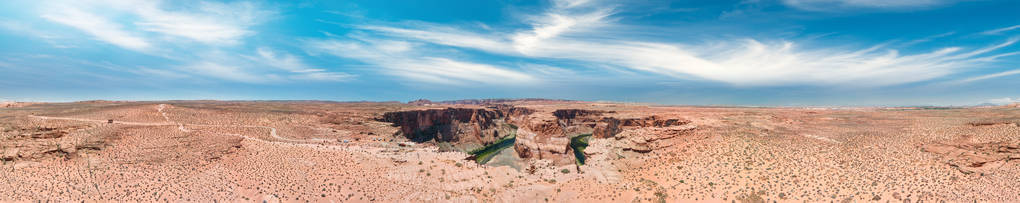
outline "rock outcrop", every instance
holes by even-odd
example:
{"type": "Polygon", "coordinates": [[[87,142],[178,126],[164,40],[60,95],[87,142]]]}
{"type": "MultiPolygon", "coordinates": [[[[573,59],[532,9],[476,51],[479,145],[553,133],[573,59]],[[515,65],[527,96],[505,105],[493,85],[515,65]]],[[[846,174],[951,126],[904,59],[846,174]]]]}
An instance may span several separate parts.
{"type": "Polygon", "coordinates": [[[474,141],[481,143],[489,143],[507,134],[513,129],[505,125],[508,118],[512,116],[522,116],[534,112],[529,109],[507,106],[498,106],[485,109],[457,108],[435,109],[393,112],[385,113],[378,121],[389,122],[400,128],[400,134],[416,142],[436,141],[443,142],[474,141]]]}
{"type": "Polygon", "coordinates": [[[432,101],[425,99],[418,99],[420,100],[416,100],[408,102],[408,104],[420,106],[431,105],[434,103],[432,101]]]}
{"type": "Polygon", "coordinates": [[[51,126],[35,126],[31,127],[21,126],[16,126],[12,129],[5,129],[5,133],[10,133],[14,135],[0,139],[0,160],[5,161],[30,160],[52,157],[61,157],[66,159],[70,159],[76,156],[79,151],[84,150],[99,150],[106,146],[109,141],[116,138],[103,129],[88,133],[83,133],[84,130],[96,127],[91,125],[53,125],[51,126]]]}
{"type": "Polygon", "coordinates": [[[527,108],[517,107],[511,105],[501,104],[492,105],[486,108],[492,109],[497,112],[500,112],[505,118],[510,119],[518,119],[536,112],[535,110],[527,108]]]}
{"type": "Polygon", "coordinates": [[[497,119],[497,113],[480,109],[452,108],[445,109],[433,109],[412,111],[390,112],[384,114],[380,121],[391,122],[394,126],[398,126],[402,135],[416,142],[424,142],[434,140],[442,142],[458,141],[462,138],[461,134],[468,134],[476,137],[480,137],[485,133],[484,129],[492,128],[493,123],[493,119],[497,119]]]}
{"type": "Polygon", "coordinates": [[[655,127],[659,128],[682,125],[689,123],[691,121],[674,118],[666,119],[655,115],[643,118],[639,118],[619,119],[610,117],[601,119],[594,129],[593,135],[597,138],[610,138],[623,131],[625,127],[655,127]]]}
{"type": "Polygon", "coordinates": [[[476,99],[454,100],[446,101],[432,102],[430,103],[437,104],[460,105],[485,105],[502,104],[514,102],[569,102],[569,100],[556,100],[552,99],[530,98],[526,98],[522,99],[476,99]]]}
{"type": "Polygon", "coordinates": [[[649,127],[666,127],[686,124],[690,122],[690,121],[673,118],[667,119],[662,118],[658,116],[652,116],[643,118],[631,119],[623,119],[623,126],[649,127]]]}
{"type": "MultiPolygon", "coordinates": [[[[553,112],[553,114],[559,122],[562,127],[564,127],[586,123],[591,123],[597,121],[599,116],[608,113],[616,113],[611,111],[590,110],[578,109],[560,109],[553,112]]],[[[594,127],[592,123],[592,127],[594,127]]]]}
{"type": "Polygon", "coordinates": [[[995,172],[1009,161],[1016,160],[1020,160],[1020,145],[1000,142],[992,143],[976,143],[948,144],[936,143],[923,146],[922,150],[938,154],[944,155],[946,159],[947,164],[957,169],[964,174],[990,174],[995,172]]]}
{"type": "Polygon", "coordinates": [[[649,144],[665,137],[683,135],[693,129],[675,129],[670,127],[685,125],[690,122],[679,118],[666,118],[659,116],[653,116],[638,118],[624,118],[604,117],[617,112],[610,111],[579,109],[560,109],[550,112],[553,116],[539,115],[535,116],[536,110],[503,104],[498,104],[480,108],[455,108],[403,111],[386,113],[377,120],[391,123],[400,129],[398,134],[416,142],[424,142],[433,141],[454,144],[472,143],[489,144],[512,131],[517,134],[513,150],[522,158],[551,159],[556,162],[573,160],[568,154],[568,146],[571,137],[590,133],[595,138],[615,138],[625,146],[627,150],[646,153],[657,147],[649,144]],[[636,133],[622,140],[615,136],[627,130],[638,129],[649,130],[645,128],[653,128],[647,133],[636,133]]]}
{"type": "Polygon", "coordinates": [[[597,138],[607,138],[612,137],[619,133],[623,132],[622,124],[621,120],[613,118],[606,118],[597,124],[593,131],[593,136],[597,138]]]}
{"type": "Polygon", "coordinates": [[[617,135],[612,139],[616,140],[616,145],[626,151],[631,151],[641,153],[648,153],[654,150],[670,146],[669,144],[660,143],[657,141],[669,139],[693,133],[698,127],[694,125],[683,125],[679,126],[676,126],[660,128],[639,128],[627,131],[617,135]]]}

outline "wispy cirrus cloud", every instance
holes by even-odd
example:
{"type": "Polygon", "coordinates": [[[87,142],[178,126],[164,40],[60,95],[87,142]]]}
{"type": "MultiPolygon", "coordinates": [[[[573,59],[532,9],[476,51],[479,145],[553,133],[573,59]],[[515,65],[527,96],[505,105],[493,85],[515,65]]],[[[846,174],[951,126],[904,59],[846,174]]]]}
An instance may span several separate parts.
{"type": "Polygon", "coordinates": [[[169,79],[178,79],[192,77],[189,75],[185,74],[175,71],[160,69],[149,68],[141,67],[142,68],[133,69],[128,71],[138,75],[149,76],[155,76],[156,78],[169,79]]]}
{"type": "Polygon", "coordinates": [[[521,72],[494,65],[461,61],[446,57],[422,56],[418,47],[406,42],[363,38],[359,40],[307,40],[305,44],[307,49],[312,52],[328,54],[341,57],[355,59],[379,67],[383,74],[396,76],[415,81],[451,85],[488,84],[500,84],[504,85],[523,84],[529,84],[537,81],[535,77],[521,72]]]}
{"type": "Polygon", "coordinates": [[[194,11],[172,11],[160,8],[160,1],[124,1],[129,11],[139,16],[140,20],[135,23],[141,30],[189,39],[206,44],[223,45],[231,45],[236,44],[244,37],[256,33],[247,28],[270,17],[274,12],[260,9],[255,3],[242,1],[230,3],[208,2],[204,1],[198,3],[198,8],[194,11]]]}
{"type": "Polygon", "coordinates": [[[847,9],[910,9],[925,8],[953,3],[955,0],[879,0],[782,0],[782,3],[791,7],[804,10],[819,11],[833,11],[847,9]]]}
{"type": "Polygon", "coordinates": [[[1016,25],[1012,26],[1006,27],[990,30],[983,32],[982,33],[982,34],[989,35],[995,35],[1000,34],[1014,30],[1020,29],[1020,25],[1016,25]]]}
{"type": "Polygon", "coordinates": [[[179,66],[174,67],[175,72],[179,72],[190,75],[194,75],[236,82],[261,84],[299,82],[341,82],[353,79],[357,75],[341,72],[333,71],[323,68],[314,68],[303,61],[300,57],[284,52],[265,47],[261,47],[254,50],[252,54],[238,55],[232,52],[218,51],[207,51],[199,53],[204,56],[192,62],[185,63],[179,66]]]}
{"type": "Polygon", "coordinates": [[[276,82],[280,80],[279,76],[270,74],[261,74],[253,73],[231,63],[222,63],[211,61],[199,61],[201,62],[192,63],[178,67],[179,70],[208,77],[223,79],[239,82],[252,83],[265,83],[276,82]]]}
{"type": "MultiPolygon", "coordinates": [[[[1014,53],[992,55],[988,54],[1014,44],[1016,39],[986,47],[967,49],[959,47],[947,47],[910,54],[902,54],[897,50],[876,46],[861,49],[841,48],[813,48],[800,46],[795,42],[780,40],[761,40],[742,38],[699,44],[653,41],[637,37],[613,35],[611,31],[618,28],[618,23],[612,19],[612,6],[606,6],[597,2],[569,2],[555,2],[556,7],[548,9],[546,13],[530,17],[531,28],[510,33],[483,33],[453,26],[413,24],[409,26],[366,26],[364,30],[373,31],[396,40],[411,40],[438,45],[479,50],[495,54],[536,59],[556,59],[593,64],[605,64],[682,79],[698,78],[743,86],[813,85],[882,86],[924,81],[960,72],[962,68],[975,67],[1014,53]]],[[[862,5],[870,2],[851,1],[845,3],[862,5]]],[[[913,2],[919,6],[925,2],[913,2]]]]}
{"type": "Polygon", "coordinates": [[[256,50],[256,56],[248,56],[244,57],[258,64],[263,64],[274,68],[278,68],[290,72],[291,74],[290,78],[301,80],[326,81],[342,81],[351,79],[356,76],[351,74],[338,72],[331,72],[324,69],[312,68],[296,56],[285,53],[279,53],[267,47],[261,47],[256,50]]]}
{"type": "Polygon", "coordinates": [[[1020,69],[1016,69],[1018,70],[1013,70],[995,73],[977,76],[951,82],[953,84],[958,84],[967,83],[984,80],[995,78],[1010,76],[1020,74],[1020,69]]]}
{"type": "Polygon", "coordinates": [[[91,35],[98,40],[128,49],[142,51],[150,48],[151,44],[149,40],[135,33],[125,30],[123,26],[106,17],[88,12],[73,6],[59,5],[52,7],[53,11],[42,15],[42,17],[48,20],[75,28],[91,35]]]}
{"type": "Polygon", "coordinates": [[[273,11],[263,9],[254,3],[244,1],[229,3],[202,1],[194,2],[194,6],[183,9],[167,9],[167,1],[117,0],[104,0],[102,1],[56,1],[45,3],[40,10],[44,19],[69,26],[90,34],[102,41],[133,50],[145,50],[162,42],[171,43],[180,42],[173,39],[185,39],[208,45],[236,45],[245,37],[256,33],[248,28],[274,15],[273,11]]]}
{"type": "MultiPolygon", "coordinates": [[[[183,64],[162,69],[150,67],[122,70],[130,73],[172,79],[200,76],[244,83],[267,83],[297,81],[346,81],[356,76],[351,74],[310,67],[297,56],[278,52],[266,47],[260,47],[251,55],[231,53],[220,48],[242,44],[246,37],[257,33],[249,28],[275,16],[275,11],[262,8],[259,4],[249,1],[222,2],[206,1],[195,1],[188,5],[177,5],[167,1],[119,0],[98,0],[94,1],[58,1],[43,3],[40,16],[44,19],[83,31],[98,40],[128,49],[179,61],[183,64]],[[194,52],[194,49],[211,50],[194,52]]],[[[19,28],[14,26],[4,26],[10,29],[19,28]]]]}
{"type": "Polygon", "coordinates": [[[26,36],[38,38],[50,45],[57,48],[72,48],[77,46],[74,43],[67,40],[69,37],[64,33],[55,33],[39,29],[38,25],[6,19],[0,19],[0,28],[8,31],[26,36]]]}
{"type": "Polygon", "coordinates": [[[506,49],[511,43],[510,39],[489,36],[484,34],[471,32],[450,26],[430,24],[417,23],[409,27],[399,27],[372,25],[360,26],[359,28],[363,30],[374,31],[382,35],[399,38],[410,38],[408,37],[418,40],[425,41],[442,45],[457,47],[468,47],[478,49],[489,52],[493,52],[503,54],[516,54],[511,50],[506,49]]]}

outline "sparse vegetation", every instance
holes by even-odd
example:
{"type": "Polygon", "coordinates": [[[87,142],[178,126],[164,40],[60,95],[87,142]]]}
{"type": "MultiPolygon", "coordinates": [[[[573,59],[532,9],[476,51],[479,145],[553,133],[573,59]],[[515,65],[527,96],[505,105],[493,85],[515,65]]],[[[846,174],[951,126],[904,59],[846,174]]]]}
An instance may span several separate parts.
{"type": "MultiPolygon", "coordinates": [[[[550,117],[553,110],[576,104],[535,105],[527,127],[521,126],[521,135],[508,153],[531,153],[516,160],[500,160],[495,164],[464,167],[464,152],[435,150],[436,145],[479,141],[472,137],[447,142],[412,144],[398,133],[400,127],[375,120],[380,112],[419,108],[390,104],[286,104],[270,102],[207,102],[168,103],[159,111],[159,103],[140,102],[81,108],[66,104],[43,105],[31,111],[0,110],[0,158],[3,162],[0,191],[16,191],[0,194],[0,200],[31,201],[34,195],[45,195],[55,201],[204,201],[220,199],[316,201],[320,198],[347,201],[471,201],[503,201],[515,191],[541,191],[534,194],[554,193],[545,200],[561,201],[596,200],[629,202],[634,194],[637,201],[734,200],[838,201],[843,200],[902,201],[908,199],[955,200],[961,199],[1010,200],[1020,195],[1010,190],[960,191],[953,188],[1013,188],[1015,168],[997,158],[1015,156],[1017,110],[992,108],[891,111],[864,108],[854,109],[648,107],[584,105],[619,112],[568,121],[550,117]],[[652,116],[692,118],[693,125],[668,127],[642,126],[633,122],[613,138],[589,138],[583,174],[569,175],[569,159],[579,160],[562,146],[571,137],[551,132],[578,132],[601,126],[601,117],[652,116]],[[558,140],[555,149],[533,147],[555,143],[542,139],[558,140]],[[371,139],[388,140],[404,144],[364,142],[371,139]],[[51,132],[67,132],[60,137],[39,136],[51,132]],[[330,119],[344,122],[320,121],[320,117],[339,114],[330,119]],[[238,195],[233,191],[254,191],[252,196],[238,195]],[[344,145],[333,140],[359,140],[344,145]],[[32,118],[29,113],[48,118],[32,118]],[[105,123],[112,118],[118,123],[105,123]]],[[[489,142],[500,138],[484,137],[489,142]]]]}

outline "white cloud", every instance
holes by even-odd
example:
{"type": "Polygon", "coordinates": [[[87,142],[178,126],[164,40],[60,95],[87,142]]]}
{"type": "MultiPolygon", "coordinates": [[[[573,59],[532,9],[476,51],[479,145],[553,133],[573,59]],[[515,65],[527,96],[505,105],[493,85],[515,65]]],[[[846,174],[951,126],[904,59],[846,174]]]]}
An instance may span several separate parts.
{"type": "Polygon", "coordinates": [[[345,73],[331,72],[325,72],[320,69],[314,69],[320,71],[308,72],[302,74],[292,75],[289,78],[296,80],[324,81],[346,81],[351,79],[355,76],[350,74],[345,73]]]}
{"type": "MultiPolygon", "coordinates": [[[[690,44],[655,42],[644,40],[640,37],[612,36],[619,27],[606,16],[613,12],[606,9],[593,9],[586,5],[577,9],[557,7],[533,18],[532,29],[508,33],[483,34],[447,26],[430,25],[408,28],[375,26],[368,29],[401,40],[412,40],[447,46],[475,49],[496,54],[541,59],[561,59],[600,65],[605,64],[684,79],[690,76],[744,86],[814,85],[884,86],[923,81],[955,73],[964,68],[973,67],[1016,53],[1010,53],[988,56],[983,56],[1015,43],[1015,38],[1000,44],[968,51],[958,47],[948,47],[915,54],[901,54],[896,50],[884,49],[880,46],[862,49],[832,48],[812,48],[800,47],[797,43],[780,40],[764,42],[752,39],[739,39],[700,44],[690,44]]],[[[863,4],[868,2],[848,1],[853,4],[863,4]]],[[[560,3],[564,5],[574,5],[570,3],[560,3]]]]}
{"type": "Polygon", "coordinates": [[[1020,98],[1015,98],[1017,99],[1006,97],[1004,98],[992,99],[986,100],[986,103],[996,104],[998,105],[1002,105],[1016,103],[1020,103],[1020,98]]]}
{"type": "Polygon", "coordinates": [[[201,52],[202,58],[192,63],[177,67],[177,69],[190,74],[222,79],[236,82],[253,83],[278,83],[315,81],[316,82],[338,82],[347,81],[357,76],[347,73],[330,71],[322,68],[312,68],[296,56],[283,52],[276,51],[265,47],[255,49],[253,55],[237,55],[231,52],[215,51],[201,52]]]}
{"type": "Polygon", "coordinates": [[[513,35],[512,40],[515,48],[518,52],[527,53],[537,46],[541,45],[543,41],[556,38],[562,35],[574,32],[582,32],[587,29],[591,29],[603,25],[603,19],[612,14],[612,9],[603,9],[592,12],[582,13],[574,15],[555,13],[550,13],[536,19],[532,24],[533,30],[520,32],[513,35]]]}
{"type": "Polygon", "coordinates": [[[391,72],[391,74],[435,83],[462,84],[466,81],[478,83],[503,84],[529,83],[533,80],[532,76],[498,67],[492,65],[464,62],[445,58],[439,58],[425,57],[425,58],[403,61],[391,62],[380,64],[387,67],[399,69],[391,72]]]}
{"type": "Polygon", "coordinates": [[[128,49],[143,51],[151,47],[150,43],[146,39],[135,34],[124,30],[122,26],[103,16],[98,15],[70,6],[54,6],[52,12],[43,15],[42,17],[48,20],[73,27],[91,35],[99,40],[128,49]]]}
{"type": "MultiPolygon", "coordinates": [[[[272,11],[268,11],[249,1],[240,1],[225,3],[209,1],[196,1],[183,4],[173,1],[121,0],[92,0],[90,1],[55,1],[43,3],[40,10],[42,17],[50,21],[67,25],[94,36],[102,41],[129,49],[162,56],[169,59],[181,61],[186,65],[178,66],[176,70],[141,68],[123,71],[169,79],[179,79],[193,76],[204,76],[232,81],[251,83],[261,83],[295,81],[345,81],[355,76],[350,74],[330,71],[320,68],[311,68],[296,56],[285,53],[279,53],[264,47],[257,49],[252,56],[223,52],[218,46],[238,45],[248,36],[256,33],[249,28],[275,15],[272,11]],[[194,48],[181,43],[197,42],[203,48],[210,50],[199,55],[177,47],[194,48]],[[174,44],[170,46],[158,48],[161,44],[174,44]]],[[[9,23],[0,24],[9,29],[22,28],[9,23]]]]}
{"type": "Polygon", "coordinates": [[[292,55],[286,54],[278,55],[272,50],[265,47],[261,47],[256,50],[258,57],[248,57],[251,59],[256,60],[267,65],[274,67],[279,68],[293,72],[304,72],[310,70],[307,66],[296,57],[292,55]]]}
{"type": "Polygon", "coordinates": [[[56,32],[40,29],[35,25],[16,21],[0,19],[0,27],[14,33],[18,33],[30,37],[35,37],[56,48],[73,48],[77,46],[74,43],[69,41],[70,37],[67,37],[65,33],[54,33],[56,32]]]}
{"type": "Polygon", "coordinates": [[[180,69],[188,72],[202,75],[217,78],[240,82],[253,83],[263,83],[274,82],[277,78],[270,75],[262,75],[250,73],[236,66],[221,64],[209,61],[203,61],[179,67],[180,69]]]}
{"type": "Polygon", "coordinates": [[[265,47],[261,47],[256,50],[257,56],[253,57],[251,56],[245,57],[259,64],[262,64],[288,71],[294,74],[289,78],[300,80],[333,81],[340,81],[347,80],[355,76],[354,75],[336,72],[329,72],[324,69],[317,69],[311,68],[297,57],[289,54],[278,54],[274,51],[265,47]]]}
{"type": "Polygon", "coordinates": [[[782,2],[786,5],[797,9],[817,11],[830,11],[857,8],[884,9],[905,9],[924,8],[952,3],[954,0],[783,0],[782,2]]]}
{"type": "Polygon", "coordinates": [[[191,76],[185,74],[173,71],[168,70],[158,69],[147,68],[141,67],[143,68],[139,68],[132,70],[127,70],[138,75],[149,76],[154,76],[158,78],[165,79],[176,79],[187,78],[191,76]]]}
{"type": "Polygon", "coordinates": [[[505,49],[510,43],[508,40],[470,32],[450,27],[445,26],[427,25],[417,25],[418,29],[408,28],[403,28],[380,26],[365,26],[359,27],[362,29],[375,31],[397,37],[415,36],[413,38],[449,46],[462,47],[469,47],[491,52],[496,52],[506,54],[513,54],[510,50],[505,49]]]}
{"type": "Polygon", "coordinates": [[[1002,72],[984,75],[978,76],[973,77],[960,80],[953,82],[955,84],[966,83],[983,80],[1001,77],[1009,76],[1013,75],[1020,74],[1020,69],[1016,70],[1013,70],[1002,72]]]}
{"type": "Polygon", "coordinates": [[[409,44],[404,42],[385,40],[363,39],[359,41],[321,40],[306,41],[306,47],[313,52],[320,52],[342,57],[355,59],[379,67],[382,73],[421,82],[455,85],[482,84],[530,84],[536,81],[533,76],[505,68],[492,65],[460,61],[448,58],[420,56],[416,49],[409,44]]]}
{"type": "Polygon", "coordinates": [[[554,0],[552,1],[555,6],[559,8],[571,8],[581,6],[587,4],[592,3],[592,0],[554,0]]]}
{"type": "Polygon", "coordinates": [[[899,45],[905,47],[923,43],[929,42],[936,39],[946,37],[955,34],[955,32],[946,32],[948,33],[944,33],[926,37],[918,39],[912,40],[903,44],[899,45]]]}
{"type": "Polygon", "coordinates": [[[550,65],[534,64],[522,64],[521,67],[526,71],[534,73],[538,75],[542,75],[548,77],[557,77],[572,78],[577,76],[577,72],[571,70],[558,67],[548,66],[550,65]]]}
{"type": "Polygon", "coordinates": [[[267,11],[250,2],[240,2],[226,3],[199,1],[189,5],[168,5],[173,2],[134,0],[96,0],[94,1],[55,1],[44,3],[41,9],[43,18],[79,29],[96,37],[100,40],[132,50],[145,50],[162,41],[177,43],[179,39],[185,39],[209,45],[238,45],[244,37],[256,34],[249,28],[272,16],[273,12],[267,11]]]}
{"type": "Polygon", "coordinates": [[[1018,29],[1020,29],[1020,25],[1013,25],[1015,26],[1011,26],[997,29],[989,30],[981,33],[988,35],[994,35],[999,34],[1010,31],[1018,29]]]}
{"type": "Polygon", "coordinates": [[[142,18],[136,23],[142,30],[191,39],[205,44],[230,45],[237,44],[241,38],[255,33],[247,28],[261,21],[264,15],[270,14],[270,12],[260,10],[256,5],[250,2],[221,3],[211,2],[200,2],[198,10],[189,12],[162,10],[158,1],[126,1],[137,6],[132,6],[130,11],[142,18]]]}

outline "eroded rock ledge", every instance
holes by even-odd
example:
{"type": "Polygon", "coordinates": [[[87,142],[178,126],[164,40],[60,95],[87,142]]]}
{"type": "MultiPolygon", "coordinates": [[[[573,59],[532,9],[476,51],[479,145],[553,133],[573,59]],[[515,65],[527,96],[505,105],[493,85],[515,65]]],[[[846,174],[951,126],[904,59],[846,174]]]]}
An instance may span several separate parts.
{"type": "Polygon", "coordinates": [[[506,106],[495,106],[489,109],[449,108],[391,112],[385,113],[378,121],[389,122],[400,128],[401,135],[416,142],[425,142],[434,140],[440,142],[476,141],[482,143],[490,143],[502,135],[507,134],[510,129],[502,126],[509,116],[522,116],[534,112],[528,109],[506,106]]]}
{"type": "Polygon", "coordinates": [[[664,129],[653,131],[641,131],[655,133],[637,136],[631,135],[626,139],[614,139],[627,149],[647,153],[654,149],[649,143],[687,133],[691,129],[667,131],[666,128],[688,124],[688,120],[658,116],[652,116],[637,118],[623,118],[611,117],[617,113],[613,111],[578,109],[560,109],[542,112],[532,109],[503,104],[497,104],[482,108],[456,108],[434,109],[388,112],[377,120],[391,123],[400,129],[397,136],[403,136],[415,142],[425,142],[432,141],[459,144],[470,143],[489,144],[512,132],[516,134],[516,141],[513,147],[518,156],[522,158],[532,158],[562,160],[567,161],[572,160],[567,151],[570,137],[591,133],[594,138],[613,138],[626,130],[635,130],[645,128],[664,129]],[[552,114],[552,120],[546,115],[552,114]],[[508,126],[518,126],[514,128],[508,126]]]}
{"type": "Polygon", "coordinates": [[[999,168],[1006,164],[1007,162],[1015,160],[1020,160],[1020,145],[1013,143],[993,142],[991,143],[950,143],[952,144],[937,143],[929,144],[922,147],[922,150],[933,153],[943,155],[947,164],[957,169],[964,174],[989,174],[997,172],[999,168]]]}

